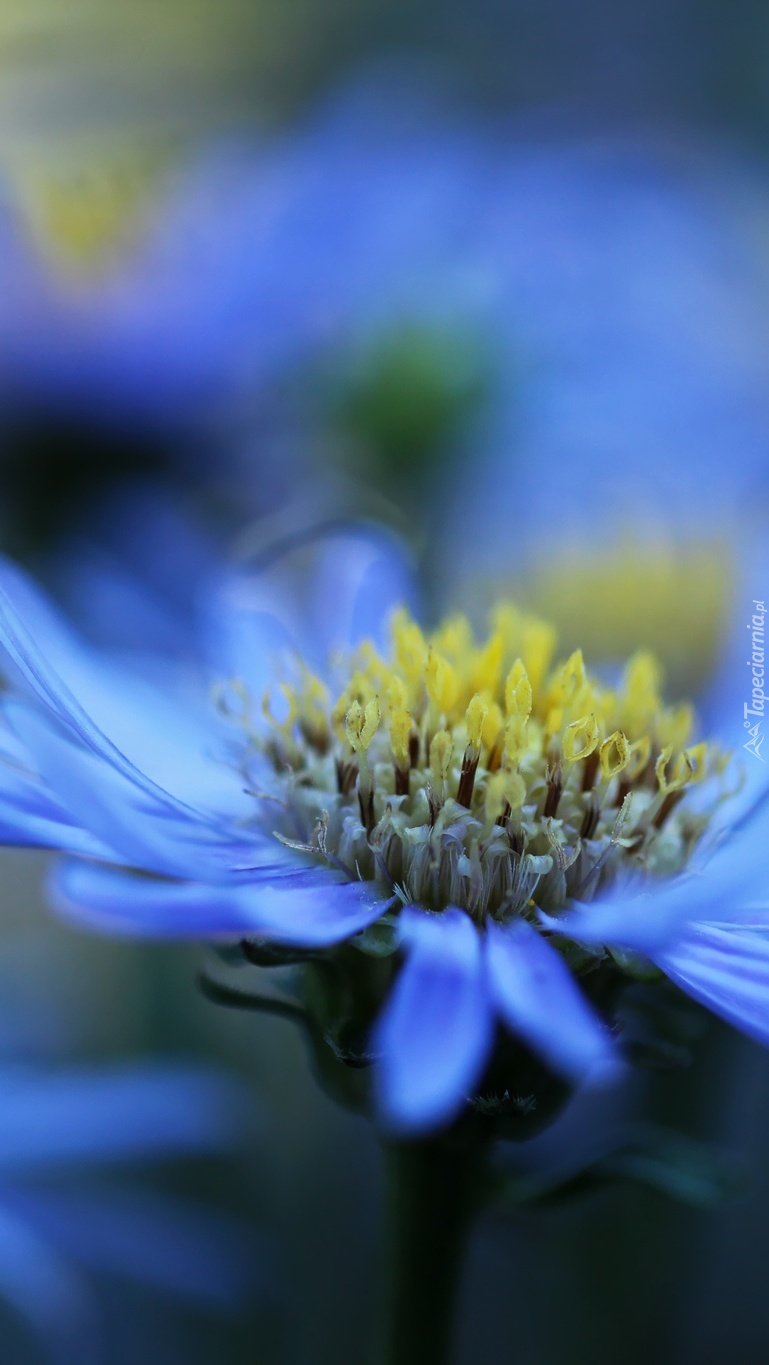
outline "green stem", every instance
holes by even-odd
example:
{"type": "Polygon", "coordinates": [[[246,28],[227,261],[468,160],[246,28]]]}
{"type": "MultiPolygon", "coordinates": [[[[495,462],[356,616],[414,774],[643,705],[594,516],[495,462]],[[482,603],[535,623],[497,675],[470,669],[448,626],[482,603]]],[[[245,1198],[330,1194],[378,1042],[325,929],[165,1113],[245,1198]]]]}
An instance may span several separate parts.
{"type": "Polygon", "coordinates": [[[386,1145],[386,1258],[382,1317],[374,1357],[375,1365],[448,1365],[451,1355],[455,1304],[466,1242],[475,1215],[481,1206],[486,1153],[479,1143],[461,1143],[454,1134],[437,1138],[386,1145]]]}

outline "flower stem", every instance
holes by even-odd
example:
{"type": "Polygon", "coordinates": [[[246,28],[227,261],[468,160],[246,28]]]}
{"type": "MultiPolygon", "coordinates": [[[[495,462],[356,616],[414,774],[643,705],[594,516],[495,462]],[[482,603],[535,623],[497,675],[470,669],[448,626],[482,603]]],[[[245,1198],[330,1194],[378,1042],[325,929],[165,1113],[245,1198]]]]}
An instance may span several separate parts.
{"type": "Polygon", "coordinates": [[[481,1206],[485,1169],[485,1146],[477,1142],[460,1141],[454,1133],[430,1139],[386,1144],[386,1229],[383,1310],[374,1355],[375,1365],[447,1365],[451,1358],[455,1303],[467,1238],[475,1215],[481,1206]]]}

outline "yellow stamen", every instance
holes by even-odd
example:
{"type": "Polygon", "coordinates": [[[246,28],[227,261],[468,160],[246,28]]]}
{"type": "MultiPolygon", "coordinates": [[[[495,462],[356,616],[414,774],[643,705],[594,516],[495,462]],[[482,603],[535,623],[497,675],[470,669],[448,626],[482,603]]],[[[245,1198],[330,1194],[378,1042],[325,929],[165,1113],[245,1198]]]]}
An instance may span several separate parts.
{"type": "Polygon", "coordinates": [[[459,693],[459,681],[456,671],[446,658],[433,649],[430,649],[425,668],[425,683],[429,699],[438,714],[448,717],[456,703],[459,693]]]}
{"type": "Polygon", "coordinates": [[[492,696],[496,694],[499,688],[502,669],[504,645],[502,635],[498,631],[490,637],[487,644],[477,655],[470,677],[470,684],[474,691],[492,696]]]}
{"type": "Polygon", "coordinates": [[[556,641],[556,632],[550,625],[544,622],[531,620],[523,629],[521,653],[533,690],[538,691],[543,682],[555,649],[556,641]]]}
{"type": "Polygon", "coordinates": [[[621,730],[615,730],[602,744],[600,748],[600,761],[602,773],[605,778],[610,779],[625,768],[628,762],[630,750],[626,736],[621,730]]]}
{"type": "Polygon", "coordinates": [[[641,775],[648,765],[651,753],[651,741],[649,735],[644,735],[629,744],[628,753],[628,760],[626,766],[625,779],[632,782],[641,775]]]}
{"type": "Polygon", "coordinates": [[[691,781],[697,783],[703,780],[706,775],[707,769],[707,761],[709,753],[709,747],[706,741],[702,741],[697,744],[688,748],[686,751],[689,761],[692,766],[692,774],[691,781]]]}
{"type": "Polygon", "coordinates": [[[268,690],[263,694],[262,703],[262,712],[268,722],[273,728],[286,734],[290,732],[295,724],[299,714],[299,708],[294,690],[285,684],[281,684],[279,690],[288,703],[288,712],[286,717],[282,722],[272,714],[270,696],[268,690]]]}
{"type": "Polygon", "coordinates": [[[590,714],[573,722],[566,727],[563,737],[563,750],[564,758],[571,763],[587,757],[594,751],[598,743],[599,735],[599,728],[595,715],[590,714]]]}
{"type": "Polygon", "coordinates": [[[454,748],[451,734],[444,729],[436,733],[431,742],[430,749],[430,766],[434,775],[444,781],[448,778],[454,753],[454,748]]]}
{"type": "MultiPolygon", "coordinates": [[[[587,670],[580,649],[555,661],[553,629],[508,606],[496,610],[493,633],[477,641],[467,620],[459,616],[426,636],[404,611],[395,615],[391,651],[384,657],[365,641],[350,659],[347,686],[332,707],[323,682],[308,670],[283,691],[285,720],[276,719],[264,704],[276,737],[259,737],[279,776],[289,768],[290,800],[302,804],[300,827],[311,829],[320,809],[329,811],[323,837],[344,865],[427,904],[439,910],[449,896],[476,914],[519,912],[532,894],[529,886],[518,887],[518,860],[527,852],[531,876],[549,877],[542,851],[557,841],[555,877],[542,884],[543,905],[561,904],[581,890],[588,868],[596,891],[621,859],[643,874],[682,868],[703,824],[704,802],[694,817],[682,799],[687,785],[720,774],[724,760],[704,742],[689,745],[694,720],[688,704],[664,705],[660,698],[661,670],[647,651],[632,657],[620,686],[611,689],[587,670]],[[619,836],[632,805],[639,815],[626,839],[619,836]]],[[[235,716],[253,745],[251,709],[247,697],[235,716]]]]}
{"type": "Polygon", "coordinates": [[[483,743],[490,751],[497,746],[504,726],[504,717],[500,706],[495,702],[490,702],[483,723],[481,738],[483,743]]]}
{"type": "Polygon", "coordinates": [[[487,786],[484,805],[487,820],[493,821],[499,818],[508,806],[511,811],[520,808],[525,800],[526,792],[526,783],[518,772],[502,771],[490,776],[487,786]]]}
{"type": "Polygon", "coordinates": [[[505,704],[508,715],[521,717],[527,719],[532,709],[532,688],[531,683],[522,660],[518,658],[515,662],[508,675],[505,686],[505,704]]]}
{"type": "Polygon", "coordinates": [[[468,744],[476,751],[480,751],[484,724],[488,713],[488,705],[481,695],[476,694],[471,700],[467,708],[466,717],[468,744]]]}
{"type": "Polygon", "coordinates": [[[412,729],[412,718],[406,710],[400,709],[393,712],[390,722],[390,739],[395,765],[400,771],[407,772],[410,766],[410,759],[409,748],[412,729]]]}
{"type": "Polygon", "coordinates": [[[345,724],[347,739],[353,751],[361,757],[365,755],[378,728],[381,716],[378,697],[374,697],[363,708],[358,701],[353,702],[348,711],[345,724]]]}
{"type": "Polygon", "coordinates": [[[506,763],[512,767],[518,764],[525,753],[528,745],[527,726],[526,720],[520,717],[512,717],[506,727],[503,752],[506,763]]]}
{"type": "Polygon", "coordinates": [[[690,782],[694,774],[694,770],[691,760],[686,752],[679,753],[671,763],[673,752],[672,746],[668,745],[661,753],[655,765],[655,773],[659,786],[661,794],[666,795],[670,792],[678,790],[690,782]]]}

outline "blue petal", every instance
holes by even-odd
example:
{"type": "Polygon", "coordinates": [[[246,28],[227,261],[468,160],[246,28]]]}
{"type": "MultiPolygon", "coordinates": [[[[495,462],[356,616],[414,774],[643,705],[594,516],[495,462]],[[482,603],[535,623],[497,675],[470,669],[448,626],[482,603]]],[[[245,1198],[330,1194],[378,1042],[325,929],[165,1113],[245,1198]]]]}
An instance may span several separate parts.
{"type": "MultiPolygon", "coordinates": [[[[716,919],[701,922],[712,928],[746,930],[769,937],[769,904],[751,904],[732,907],[726,906],[721,908],[723,913],[716,919]]],[[[696,921],[691,927],[695,930],[699,927],[696,921]]]]}
{"type": "Polygon", "coordinates": [[[234,1144],[246,1114],[244,1098],[232,1082],[212,1071],[186,1065],[135,1064],[107,1069],[84,1068],[60,1074],[30,1074],[3,1070],[0,1074],[4,1102],[0,1116],[0,1168],[4,1173],[49,1170],[80,1164],[92,1168],[94,1164],[154,1160],[220,1150],[234,1144]]]}
{"type": "Polygon", "coordinates": [[[224,661],[228,674],[240,676],[256,696],[271,682],[270,660],[300,652],[323,676],[333,656],[348,652],[366,637],[384,647],[389,617],[396,605],[414,605],[414,573],[402,543],[381,529],[352,523],[347,526],[317,524],[279,541],[256,556],[263,561],[258,572],[225,581],[207,608],[209,648],[213,645],[220,674],[224,661]]]}
{"type": "Polygon", "coordinates": [[[750,1036],[765,1044],[769,1044],[769,941],[751,930],[719,925],[701,924],[691,926],[677,944],[653,957],[658,966],[686,992],[750,1036]]]}
{"type": "Polygon", "coordinates": [[[279,869],[270,874],[271,879],[229,887],[190,882],[163,882],[133,876],[99,865],[70,858],[54,867],[49,889],[56,908],[78,924],[106,933],[155,938],[201,939],[228,936],[260,937],[298,946],[324,946],[354,935],[381,916],[387,907],[373,884],[360,882],[340,883],[322,869],[301,870],[281,877],[279,869]]]}
{"type": "Polygon", "coordinates": [[[615,893],[612,897],[588,903],[575,903],[562,915],[552,916],[540,911],[540,921],[547,929],[580,943],[603,946],[607,944],[647,954],[659,949],[679,935],[683,924],[695,913],[693,905],[694,892],[689,881],[683,896],[677,887],[666,888],[664,884],[652,892],[646,884],[641,894],[635,886],[623,896],[615,893]]]}
{"type": "Polygon", "coordinates": [[[0,762],[0,844],[66,849],[88,856],[109,857],[109,849],[94,836],[71,822],[66,814],[40,785],[39,780],[5,767],[0,762]]]}
{"type": "Polygon", "coordinates": [[[357,881],[340,882],[313,869],[279,881],[255,885],[247,891],[253,902],[254,925],[253,934],[282,943],[300,946],[326,946],[354,936],[382,916],[392,901],[391,896],[384,899],[375,884],[357,881]]]}
{"type": "Polygon", "coordinates": [[[97,1271],[121,1274],[175,1293],[191,1295],[212,1307],[231,1309],[253,1295],[255,1284],[264,1279],[266,1256],[253,1232],[229,1217],[160,1196],[101,1188],[97,1191],[79,1189],[32,1191],[20,1189],[4,1195],[5,1207],[23,1218],[28,1227],[51,1243],[58,1251],[97,1271]]]}
{"type": "Polygon", "coordinates": [[[755,898],[755,888],[763,872],[764,852],[764,834],[769,832],[766,812],[757,811],[753,819],[731,831],[719,830],[714,841],[703,842],[686,873],[669,879],[648,879],[628,884],[624,894],[618,891],[589,903],[576,903],[564,914],[554,918],[540,912],[540,919],[547,928],[583,943],[621,947],[651,956],[676,943],[688,922],[720,919],[728,915],[724,907],[742,905],[755,898]]]}
{"type": "MultiPolygon", "coordinates": [[[[195,869],[212,881],[229,876],[233,865],[251,853],[255,862],[261,850],[268,850],[271,861],[280,861],[280,852],[274,840],[257,842],[257,836],[251,834],[248,840],[220,835],[206,818],[190,809],[169,808],[157,792],[147,792],[102,759],[63,738],[44,717],[16,702],[6,708],[17,734],[23,739],[30,758],[62,808],[118,856],[114,861],[126,861],[140,868],[168,875],[186,876],[193,857],[195,869]]],[[[76,851],[81,845],[62,841],[63,851],[76,851]]]]}
{"type": "Polygon", "coordinates": [[[215,886],[197,882],[161,881],[121,872],[117,869],[75,859],[66,859],[54,865],[48,883],[49,894],[55,909],[80,927],[114,935],[150,938],[199,939],[256,934],[256,921],[253,908],[242,886],[215,886]]]}
{"type": "Polygon", "coordinates": [[[378,1056],[377,1079],[379,1103],[385,1122],[395,1130],[405,1131],[431,1128],[444,1124],[455,1115],[479,1078],[491,1043],[493,1019],[485,981],[480,939],[467,914],[451,907],[439,916],[404,910],[400,918],[409,953],[373,1035],[373,1049],[378,1056]]]}
{"type": "Polygon", "coordinates": [[[414,604],[414,574],[401,542],[381,529],[351,528],[348,533],[327,538],[319,543],[316,564],[312,579],[314,600],[309,623],[315,627],[316,647],[322,667],[338,652],[348,652],[364,639],[370,639],[380,648],[386,647],[389,616],[397,606],[414,604]]]}
{"type": "Polygon", "coordinates": [[[108,851],[106,847],[79,827],[45,789],[37,773],[30,770],[30,756],[16,735],[0,726],[0,841],[4,843],[60,848],[71,847],[76,851],[95,856],[104,856],[108,851]]]}
{"type": "Polygon", "coordinates": [[[522,920],[504,928],[491,923],[487,930],[487,950],[489,974],[497,1006],[510,1028],[556,1072],[573,1082],[603,1083],[615,1077],[620,1066],[616,1050],[605,1027],[586,1000],[561,955],[535,930],[522,920]]]}
{"type": "Polygon", "coordinates": [[[63,1365],[95,1365],[103,1359],[103,1346],[95,1304],[79,1274],[31,1228],[11,1211],[0,1207],[0,1293],[42,1341],[48,1359],[63,1365]]]}
{"type": "Polygon", "coordinates": [[[224,765],[213,762],[205,751],[211,735],[188,711],[181,698],[169,700],[139,677],[105,665],[100,656],[84,648],[32,584],[15,567],[0,559],[0,645],[25,685],[85,746],[169,809],[188,811],[187,798],[221,802],[227,811],[244,807],[237,776],[224,765]]]}
{"type": "Polygon", "coordinates": [[[243,682],[252,696],[260,698],[274,680],[275,661],[292,660],[298,652],[302,633],[294,605],[287,598],[283,585],[263,583],[258,577],[242,574],[229,576],[206,593],[202,606],[202,646],[214,676],[225,680],[236,678],[243,682]]]}

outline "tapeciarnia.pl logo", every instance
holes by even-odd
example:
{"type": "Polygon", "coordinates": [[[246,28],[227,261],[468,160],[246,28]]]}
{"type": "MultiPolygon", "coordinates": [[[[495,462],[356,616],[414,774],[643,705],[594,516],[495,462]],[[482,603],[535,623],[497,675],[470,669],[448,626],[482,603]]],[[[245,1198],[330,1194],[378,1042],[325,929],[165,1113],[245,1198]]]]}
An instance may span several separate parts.
{"type": "Polygon", "coordinates": [[[751,701],[744,703],[744,725],[751,738],[742,746],[761,761],[766,761],[760,751],[765,737],[761,727],[765,716],[766,695],[764,690],[765,672],[765,621],[766,611],[764,602],[754,599],[752,604],[754,608],[754,612],[746,627],[751,633],[751,657],[747,660],[751,673],[751,701]]]}

